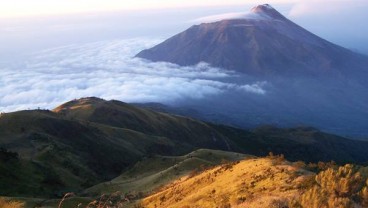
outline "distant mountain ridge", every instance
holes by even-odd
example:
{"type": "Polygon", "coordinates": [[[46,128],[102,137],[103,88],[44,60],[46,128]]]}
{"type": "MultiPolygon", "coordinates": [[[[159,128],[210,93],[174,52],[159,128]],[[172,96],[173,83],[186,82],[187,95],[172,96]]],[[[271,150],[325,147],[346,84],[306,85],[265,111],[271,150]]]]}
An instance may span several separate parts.
{"type": "Polygon", "coordinates": [[[226,19],[210,23],[204,23],[199,25],[195,25],[184,31],[151,48],[140,52],[135,56],[157,62],[158,61],[169,62],[185,66],[197,64],[201,62],[206,62],[213,66],[252,75],[281,75],[290,74],[294,75],[307,74],[325,74],[337,76],[348,75],[367,74],[368,57],[363,55],[358,54],[329,42],[313,34],[289,20],[268,4],[255,6],[248,14],[230,19],[226,19]]]}

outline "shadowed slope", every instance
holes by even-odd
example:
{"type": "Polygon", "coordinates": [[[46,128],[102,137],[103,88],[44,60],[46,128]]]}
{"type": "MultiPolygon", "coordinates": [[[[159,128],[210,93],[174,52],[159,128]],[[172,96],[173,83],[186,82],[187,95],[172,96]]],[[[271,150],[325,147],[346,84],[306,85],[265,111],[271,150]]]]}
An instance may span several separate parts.
{"type": "Polygon", "coordinates": [[[234,144],[207,124],[192,119],[144,110],[116,101],[106,101],[95,98],[87,98],[68,103],[63,105],[64,112],[56,110],[56,112],[40,110],[24,111],[2,114],[0,118],[0,147],[4,147],[8,151],[18,154],[20,158],[0,164],[1,173],[0,184],[4,185],[0,191],[1,195],[44,196],[57,196],[66,191],[77,191],[103,181],[109,180],[117,176],[125,169],[144,157],[156,154],[167,155],[178,155],[187,153],[201,147],[220,149],[236,148],[234,144]],[[66,106],[71,108],[78,111],[65,111],[66,106]]]}
{"type": "Polygon", "coordinates": [[[227,150],[231,150],[231,146],[230,141],[207,124],[203,122],[186,117],[172,115],[164,113],[155,112],[147,109],[139,108],[116,100],[108,101],[96,98],[85,98],[65,103],[53,111],[69,119],[74,119],[83,120],[115,127],[126,128],[148,134],[158,136],[163,136],[175,141],[179,142],[185,147],[186,145],[193,146],[211,148],[215,148],[227,150]]]}

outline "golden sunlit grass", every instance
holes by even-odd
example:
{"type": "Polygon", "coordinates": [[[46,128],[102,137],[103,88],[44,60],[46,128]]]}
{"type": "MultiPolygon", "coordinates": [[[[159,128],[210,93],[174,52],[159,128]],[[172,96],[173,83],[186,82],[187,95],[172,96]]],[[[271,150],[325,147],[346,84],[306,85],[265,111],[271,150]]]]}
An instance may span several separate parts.
{"type": "Polygon", "coordinates": [[[314,177],[314,174],[297,167],[279,157],[271,158],[251,159],[238,162],[224,164],[218,167],[205,171],[196,176],[190,177],[184,177],[167,186],[157,193],[149,197],[145,198],[142,202],[142,206],[151,208],[158,207],[259,207],[280,207],[287,206],[292,199],[298,197],[301,193],[301,187],[309,180],[314,177]]]}
{"type": "Polygon", "coordinates": [[[308,190],[301,196],[300,203],[301,207],[316,208],[344,208],[367,207],[368,203],[368,179],[367,181],[368,173],[368,168],[366,168],[349,164],[336,168],[329,168],[326,170],[319,173],[315,178],[316,183],[312,188],[308,190]]]}
{"type": "Polygon", "coordinates": [[[22,208],[24,207],[24,203],[16,201],[10,201],[3,198],[0,198],[0,207],[3,208],[22,208]]]}
{"type": "Polygon", "coordinates": [[[262,208],[267,207],[284,208],[345,208],[368,207],[368,168],[360,166],[349,164],[342,166],[338,166],[334,163],[322,163],[305,165],[303,162],[296,162],[292,163],[285,160],[283,156],[273,156],[271,153],[270,157],[244,160],[239,162],[226,163],[198,174],[193,174],[183,177],[159,190],[154,194],[142,200],[141,205],[143,207],[153,208],[157,207],[168,208],[174,207],[191,208],[221,207],[222,208],[233,207],[262,208]],[[317,174],[305,169],[312,169],[316,171],[321,171],[317,174]]]}
{"type": "MultiPolygon", "coordinates": [[[[106,193],[92,198],[75,197],[73,193],[68,193],[61,199],[49,200],[42,202],[42,207],[75,208],[109,208],[113,207],[150,208],[202,208],[211,207],[228,208],[232,207],[237,208],[245,207],[250,208],[357,208],[368,207],[368,168],[349,164],[342,166],[338,166],[334,163],[306,164],[302,162],[287,162],[283,156],[276,156],[272,155],[262,158],[247,157],[233,153],[209,150],[198,150],[183,157],[183,162],[198,166],[193,160],[198,160],[202,157],[207,158],[207,162],[212,161],[218,161],[219,157],[226,156],[230,159],[236,159],[240,157],[249,158],[241,161],[224,162],[220,165],[204,167],[200,170],[188,166],[186,170],[194,170],[173,181],[164,180],[159,183],[166,181],[166,185],[156,189],[152,192],[148,191],[158,186],[150,184],[148,189],[140,192],[129,190],[133,187],[137,188],[142,181],[137,179],[128,189],[119,186],[121,191],[112,192],[105,190],[99,190],[106,193]],[[308,170],[319,172],[317,174],[308,170]]],[[[154,179],[150,175],[156,172],[160,175],[167,170],[161,171],[167,167],[163,164],[168,163],[168,170],[172,168],[168,157],[157,157],[138,164],[133,168],[117,178],[115,182],[122,180],[126,181],[133,180],[135,176],[139,175],[148,180],[154,179]],[[150,169],[151,173],[145,174],[150,169]]],[[[0,207],[9,208],[23,208],[25,204],[14,198],[12,202],[5,198],[0,201],[0,207]]],[[[164,178],[171,176],[163,174],[164,178]]],[[[181,157],[175,157],[176,161],[181,157]]],[[[112,183],[112,187],[118,188],[112,183]]]]}

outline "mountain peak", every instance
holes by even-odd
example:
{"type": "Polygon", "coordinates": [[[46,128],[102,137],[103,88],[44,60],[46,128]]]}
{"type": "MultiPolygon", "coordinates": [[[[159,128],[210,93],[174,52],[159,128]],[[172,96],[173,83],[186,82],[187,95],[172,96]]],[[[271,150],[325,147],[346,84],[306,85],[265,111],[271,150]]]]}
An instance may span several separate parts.
{"type": "Polygon", "coordinates": [[[252,8],[251,11],[253,12],[269,10],[275,10],[271,5],[267,4],[261,4],[263,5],[259,5],[252,8]]]}
{"type": "Polygon", "coordinates": [[[263,5],[259,5],[252,8],[251,11],[253,13],[260,14],[264,14],[272,18],[277,19],[285,19],[285,17],[270,5],[268,4],[261,4],[263,5]]]}
{"type": "Polygon", "coordinates": [[[194,26],[150,49],[144,50],[135,56],[153,61],[164,61],[177,64],[183,66],[188,66],[195,65],[201,62],[206,62],[212,66],[248,74],[249,75],[260,75],[268,76],[273,74],[278,75],[296,75],[315,74],[321,75],[326,73],[330,73],[334,75],[343,74],[353,74],[348,71],[350,65],[356,66],[357,70],[366,71],[363,63],[367,63],[368,59],[329,42],[317,36],[301,27],[289,20],[268,4],[255,6],[250,12],[243,14],[236,14],[232,16],[227,16],[221,15],[217,20],[194,26]],[[341,57],[350,60],[342,62],[341,57]]]}

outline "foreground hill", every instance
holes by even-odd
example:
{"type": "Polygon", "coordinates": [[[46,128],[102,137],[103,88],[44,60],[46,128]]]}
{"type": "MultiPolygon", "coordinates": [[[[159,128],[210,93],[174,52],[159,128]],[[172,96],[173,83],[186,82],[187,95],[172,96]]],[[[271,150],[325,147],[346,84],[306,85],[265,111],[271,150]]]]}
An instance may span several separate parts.
{"type": "MultiPolygon", "coordinates": [[[[144,158],[131,167],[130,167],[117,177],[109,181],[95,185],[67,198],[63,204],[62,208],[76,208],[80,203],[79,207],[87,207],[88,204],[96,199],[99,201],[113,198],[118,196],[124,207],[133,207],[139,199],[152,193],[152,191],[186,175],[195,173],[207,167],[210,167],[224,163],[226,161],[237,161],[254,157],[251,156],[233,152],[205,149],[199,149],[188,154],[179,156],[164,156],[156,155],[149,158],[144,158]],[[123,200],[127,196],[129,197],[129,201],[123,200]],[[105,196],[102,200],[101,196],[105,196]]],[[[13,208],[21,207],[32,208],[36,207],[49,208],[58,207],[61,199],[25,198],[20,197],[0,197],[0,206],[2,201],[13,200],[15,204],[19,204],[19,206],[10,207],[13,208]]],[[[91,205],[89,207],[95,207],[91,205]]]]}
{"type": "Polygon", "coordinates": [[[366,207],[368,204],[368,199],[367,168],[350,165],[339,167],[329,167],[317,174],[306,170],[307,167],[301,163],[291,163],[278,156],[272,157],[245,160],[221,165],[207,170],[195,176],[187,176],[173,182],[162,188],[154,194],[142,200],[141,207],[153,208],[156,207],[166,208],[183,207],[187,208],[192,207],[210,208],[215,207],[243,207],[262,208],[266,207],[319,208],[323,207],[328,208],[339,208],[366,207]]]}
{"type": "Polygon", "coordinates": [[[59,207],[67,208],[84,207],[97,208],[120,207],[148,208],[159,207],[165,208],[174,207],[199,207],[204,208],[209,207],[251,207],[255,208],[274,207],[297,208],[351,208],[366,207],[368,203],[368,168],[349,164],[341,166],[331,163],[306,164],[302,162],[288,162],[284,157],[271,155],[266,157],[258,158],[246,155],[230,152],[201,149],[187,155],[174,157],[158,156],[141,161],[117,178],[109,182],[103,183],[86,190],[84,194],[94,191],[98,194],[87,197],[80,197],[69,193],[65,199],[56,199],[6,198],[0,197],[0,205],[16,208],[40,207],[44,208],[59,207]],[[200,164],[202,168],[198,171],[200,164]]]}
{"type": "MultiPolygon", "coordinates": [[[[368,161],[368,156],[365,151],[368,147],[368,142],[351,140],[322,132],[312,128],[301,128],[283,129],[272,127],[265,127],[252,130],[246,130],[225,126],[214,125],[186,117],[157,112],[134,106],[118,101],[108,101],[97,98],[83,98],[65,103],[52,111],[44,110],[37,110],[21,111],[2,114],[0,118],[0,183],[1,187],[0,194],[7,196],[30,196],[51,197],[60,196],[67,191],[80,192],[86,188],[93,187],[84,193],[88,195],[97,194],[107,190],[101,189],[99,185],[95,185],[105,181],[112,181],[111,190],[120,189],[120,184],[125,183],[123,178],[113,180],[137,163],[145,158],[154,158],[158,155],[172,156],[183,155],[200,148],[219,150],[227,150],[258,156],[264,156],[271,152],[278,154],[284,154],[286,158],[294,161],[301,160],[309,162],[326,161],[334,160],[339,163],[349,162],[363,164],[368,161]]],[[[184,166],[192,167],[209,162],[200,157],[182,161],[184,166]]],[[[164,165],[163,174],[177,173],[164,165]],[[165,167],[171,171],[164,171],[165,167]]],[[[168,165],[180,159],[164,158],[168,165]]],[[[129,185],[145,184],[139,180],[129,185]]],[[[144,185],[139,188],[144,190],[144,185]]]]}

